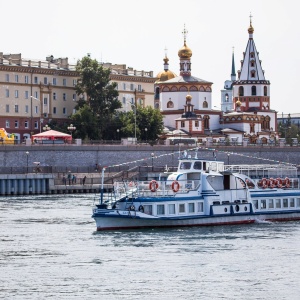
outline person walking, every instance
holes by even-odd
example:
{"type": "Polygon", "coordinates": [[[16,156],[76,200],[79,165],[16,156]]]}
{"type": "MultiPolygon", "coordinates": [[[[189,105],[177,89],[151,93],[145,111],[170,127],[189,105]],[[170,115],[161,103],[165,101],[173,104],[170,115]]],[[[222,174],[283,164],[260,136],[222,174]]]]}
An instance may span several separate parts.
{"type": "Polygon", "coordinates": [[[68,174],[67,178],[68,178],[69,185],[71,185],[71,181],[72,177],[71,171],[69,171],[68,174]]]}

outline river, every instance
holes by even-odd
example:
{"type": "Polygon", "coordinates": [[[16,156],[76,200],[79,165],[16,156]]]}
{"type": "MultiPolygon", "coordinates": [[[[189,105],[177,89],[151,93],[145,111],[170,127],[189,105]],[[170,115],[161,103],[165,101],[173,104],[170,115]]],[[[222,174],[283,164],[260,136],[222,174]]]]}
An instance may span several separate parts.
{"type": "Polygon", "coordinates": [[[300,296],[300,222],[274,223],[266,223],[238,226],[207,227],[174,229],[165,229],[95,232],[95,222],[91,217],[94,194],[61,195],[16,197],[0,197],[0,299],[7,299],[178,299],[247,299],[298,300],[300,296]]]}

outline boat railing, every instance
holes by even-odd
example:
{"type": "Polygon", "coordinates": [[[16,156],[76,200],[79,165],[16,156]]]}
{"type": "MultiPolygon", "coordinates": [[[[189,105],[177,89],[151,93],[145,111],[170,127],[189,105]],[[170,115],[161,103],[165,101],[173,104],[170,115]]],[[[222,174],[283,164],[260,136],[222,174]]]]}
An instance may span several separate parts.
{"type": "Polygon", "coordinates": [[[152,197],[173,196],[177,194],[185,194],[191,191],[195,191],[199,189],[200,184],[200,180],[179,180],[175,182],[150,180],[151,181],[141,181],[137,182],[133,181],[127,182],[119,182],[114,184],[114,193],[116,194],[116,198],[130,197],[134,197],[137,195],[147,197],[152,197]]]}

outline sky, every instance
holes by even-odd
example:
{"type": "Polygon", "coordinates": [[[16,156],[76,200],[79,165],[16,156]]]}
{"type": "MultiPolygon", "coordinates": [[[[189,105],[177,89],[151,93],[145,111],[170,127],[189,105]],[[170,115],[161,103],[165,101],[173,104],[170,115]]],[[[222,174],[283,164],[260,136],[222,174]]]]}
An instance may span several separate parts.
{"type": "Polygon", "coordinates": [[[163,70],[163,61],[166,51],[169,59],[169,69],[179,75],[179,63],[178,50],[184,45],[182,32],[185,26],[187,30],[187,45],[192,51],[192,75],[213,83],[212,101],[214,106],[220,107],[221,99],[221,90],[224,86],[224,81],[230,79],[232,50],[234,49],[236,71],[240,69],[240,63],[249,38],[248,31],[251,13],[254,30],[254,41],[265,71],[265,78],[271,82],[271,108],[280,113],[300,113],[300,100],[297,95],[300,65],[300,21],[297,0],[254,0],[250,1],[240,0],[180,0],[112,0],[108,1],[96,0],[54,0],[50,1],[38,0],[0,0],[1,8],[0,24],[1,28],[0,53],[21,53],[23,58],[46,60],[46,56],[68,57],[70,63],[74,63],[89,53],[93,59],[114,64],[124,64],[137,70],[153,71],[155,75],[163,70]]]}

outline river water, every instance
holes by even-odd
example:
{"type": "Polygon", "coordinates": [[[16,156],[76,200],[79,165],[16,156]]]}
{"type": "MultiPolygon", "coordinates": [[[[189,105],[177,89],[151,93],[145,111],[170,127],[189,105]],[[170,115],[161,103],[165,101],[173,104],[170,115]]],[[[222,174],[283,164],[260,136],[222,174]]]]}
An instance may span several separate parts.
{"type": "Polygon", "coordinates": [[[0,299],[168,299],[261,299],[296,300],[300,299],[300,222],[274,223],[264,223],[239,226],[207,227],[176,229],[96,232],[94,220],[90,217],[95,195],[61,195],[0,198],[0,299]]]}

